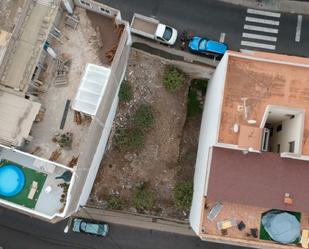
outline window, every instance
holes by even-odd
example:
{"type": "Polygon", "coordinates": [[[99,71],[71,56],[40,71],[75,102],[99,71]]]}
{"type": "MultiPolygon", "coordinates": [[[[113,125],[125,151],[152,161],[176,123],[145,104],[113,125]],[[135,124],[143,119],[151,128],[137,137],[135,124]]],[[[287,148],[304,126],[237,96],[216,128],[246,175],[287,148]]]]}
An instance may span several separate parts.
{"type": "Polygon", "coordinates": [[[157,40],[165,41],[164,40],[164,39],[158,36],[157,35],[157,40]]]}
{"type": "Polygon", "coordinates": [[[80,3],[88,7],[91,7],[91,4],[90,3],[83,0],[80,0],[80,3]]]}
{"type": "Polygon", "coordinates": [[[173,31],[172,28],[171,28],[167,26],[165,30],[163,35],[163,39],[166,39],[164,40],[169,41],[171,39],[173,31]]]}
{"type": "Polygon", "coordinates": [[[294,153],[295,145],[295,141],[291,141],[290,143],[289,141],[289,151],[290,153],[294,153]]]}
{"type": "Polygon", "coordinates": [[[282,124],[281,124],[277,126],[276,131],[278,132],[282,130],[282,124]]]}
{"type": "Polygon", "coordinates": [[[100,7],[100,10],[105,13],[110,15],[110,13],[111,15],[110,10],[100,7]]]}
{"type": "Polygon", "coordinates": [[[280,153],[280,144],[277,144],[277,153],[280,153]]]}

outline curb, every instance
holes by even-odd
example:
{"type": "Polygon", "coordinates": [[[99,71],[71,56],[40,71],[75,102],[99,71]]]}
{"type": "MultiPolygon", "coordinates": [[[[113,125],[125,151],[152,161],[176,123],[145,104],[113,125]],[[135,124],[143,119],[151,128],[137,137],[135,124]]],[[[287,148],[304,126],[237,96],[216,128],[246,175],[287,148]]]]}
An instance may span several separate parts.
{"type": "Polygon", "coordinates": [[[251,8],[261,9],[265,10],[282,12],[291,13],[295,13],[307,15],[309,14],[309,2],[300,1],[292,0],[219,0],[222,2],[241,6],[251,8]]]}
{"type": "Polygon", "coordinates": [[[164,219],[159,217],[152,216],[148,216],[123,212],[119,211],[113,211],[101,209],[90,207],[83,207],[75,216],[102,221],[109,223],[121,225],[134,227],[144,229],[154,230],[173,233],[190,236],[197,236],[190,227],[189,223],[184,221],[168,219],[164,219]]]}

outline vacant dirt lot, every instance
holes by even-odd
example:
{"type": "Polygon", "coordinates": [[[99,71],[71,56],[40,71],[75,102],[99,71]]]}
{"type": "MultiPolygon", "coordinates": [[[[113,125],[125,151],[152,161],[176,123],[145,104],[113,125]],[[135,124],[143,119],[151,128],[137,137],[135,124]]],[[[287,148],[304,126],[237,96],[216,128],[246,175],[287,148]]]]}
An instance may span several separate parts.
{"type": "Polygon", "coordinates": [[[133,99],[127,103],[119,103],[112,133],[110,137],[108,147],[100,168],[89,202],[98,206],[107,207],[110,196],[116,196],[123,201],[122,209],[133,212],[138,211],[130,205],[135,186],[143,182],[154,195],[154,206],[145,213],[168,217],[183,218],[188,215],[175,209],[173,198],[173,189],[177,180],[192,180],[193,175],[200,121],[200,117],[194,118],[186,122],[187,100],[188,90],[191,78],[188,74],[184,85],[177,93],[169,93],[162,84],[164,70],[167,62],[157,57],[152,56],[138,50],[132,49],[126,74],[126,79],[132,84],[134,94],[133,99]],[[117,149],[115,145],[114,132],[119,127],[127,127],[140,103],[147,103],[153,107],[155,119],[155,125],[147,134],[145,143],[141,151],[124,152],[117,149]]]}

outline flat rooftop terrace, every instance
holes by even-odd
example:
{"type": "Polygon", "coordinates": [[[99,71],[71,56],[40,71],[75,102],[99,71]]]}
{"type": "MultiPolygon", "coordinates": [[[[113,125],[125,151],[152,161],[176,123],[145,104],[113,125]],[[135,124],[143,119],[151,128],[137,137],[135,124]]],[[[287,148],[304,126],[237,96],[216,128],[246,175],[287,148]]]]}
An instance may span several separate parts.
{"type": "Polygon", "coordinates": [[[29,11],[28,16],[22,24],[21,32],[16,43],[16,47],[14,51],[8,51],[6,56],[9,56],[8,62],[1,78],[0,83],[5,86],[10,87],[19,91],[25,91],[27,85],[30,80],[42,50],[43,44],[47,37],[51,24],[54,20],[57,12],[57,8],[45,5],[39,2],[33,3],[33,7],[29,11]]]}
{"type": "Polygon", "coordinates": [[[22,10],[22,8],[26,0],[16,0],[12,1],[8,0],[4,0],[0,1],[0,30],[4,30],[11,33],[13,30],[18,19],[18,17],[22,10]]]}
{"type": "MultiPolygon", "coordinates": [[[[254,247],[273,248],[299,248],[296,244],[282,245],[273,241],[263,239],[263,232],[264,233],[261,229],[261,222],[262,214],[270,210],[270,209],[263,208],[246,205],[239,204],[231,202],[221,202],[223,207],[217,216],[214,220],[209,220],[207,217],[211,209],[216,203],[209,199],[205,197],[205,208],[203,214],[201,229],[201,236],[207,238],[211,238],[216,240],[225,241],[228,243],[233,243],[239,244],[239,242],[245,243],[254,247]],[[222,234],[221,230],[218,229],[217,223],[221,221],[229,220],[231,219],[235,220],[237,224],[242,221],[245,225],[244,229],[240,231],[237,226],[226,229],[226,234],[222,234]],[[252,236],[247,236],[248,233],[250,233],[250,229],[257,229],[257,239],[252,236]]],[[[308,213],[301,213],[300,220],[300,226],[301,230],[305,229],[309,229],[309,225],[308,221],[309,217],[308,213]]]]}
{"type": "Polygon", "coordinates": [[[58,85],[55,80],[57,68],[59,61],[47,56],[45,62],[46,70],[41,73],[39,79],[43,84],[39,91],[36,89],[31,89],[37,97],[37,101],[41,103],[43,111],[39,115],[39,119],[32,125],[31,136],[34,138],[21,149],[41,157],[55,161],[64,165],[68,165],[71,160],[79,156],[81,147],[85,140],[89,131],[92,117],[81,114],[81,123],[76,122],[76,115],[74,111],[71,107],[76,95],[86,68],[87,63],[95,64],[101,66],[110,67],[110,63],[105,57],[103,53],[113,47],[118,45],[117,34],[114,32],[115,28],[113,19],[76,7],[73,14],[78,17],[79,21],[76,29],[65,24],[65,12],[62,18],[61,22],[57,28],[61,31],[60,41],[51,38],[51,46],[56,52],[59,59],[63,62],[68,62],[69,69],[67,75],[67,80],[62,84],[58,85]],[[72,143],[70,147],[66,148],[60,148],[58,143],[51,140],[56,136],[67,132],[72,134],[72,143]],[[55,159],[51,159],[53,152],[61,149],[61,154],[55,159]]]}
{"type": "MultiPolygon", "coordinates": [[[[309,65],[309,59],[292,57],[280,55],[254,55],[264,60],[267,56],[269,60],[275,60],[277,63],[266,61],[260,61],[248,55],[245,55],[250,58],[241,58],[230,53],[228,62],[223,101],[221,113],[221,121],[218,142],[237,145],[239,134],[233,132],[233,126],[236,122],[241,125],[248,125],[247,121],[250,119],[258,121],[251,127],[259,127],[267,105],[276,105],[304,109],[307,114],[309,111],[309,84],[308,86],[309,72],[308,68],[295,65],[288,65],[288,63],[296,63],[309,65]],[[242,98],[247,98],[246,104],[248,112],[247,120],[243,113],[245,112],[239,110],[238,106],[243,106],[243,102],[242,98]]],[[[309,141],[308,137],[309,131],[309,117],[305,113],[304,130],[304,136],[302,154],[309,155],[309,141]]]]}

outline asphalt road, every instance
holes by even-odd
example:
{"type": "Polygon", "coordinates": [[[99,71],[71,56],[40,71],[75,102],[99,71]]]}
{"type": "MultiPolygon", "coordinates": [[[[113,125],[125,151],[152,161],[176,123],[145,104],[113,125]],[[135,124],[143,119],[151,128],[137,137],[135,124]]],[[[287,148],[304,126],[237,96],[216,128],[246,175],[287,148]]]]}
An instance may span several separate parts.
{"type": "Polygon", "coordinates": [[[269,16],[265,15],[247,14],[247,8],[214,0],[193,0],[195,1],[180,0],[97,0],[120,10],[123,18],[130,22],[134,12],[157,18],[163,23],[173,26],[180,32],[185,30],[195,35],[207,36],[210,39],[219,40],[222,32],[225,34],[225,41],[231,50],[239,51],[241,49],[258,50],[303,56],[309,57],[309,34],[308,30],[309,24],[309,16],[303,15],[300,27],[300,42],[295,41],[298,16],[297,14],[280,13],[280,17],[269,16]],[[245,30],[243,25],[251,25],[273,29],[277,29],[277,33],[259,31],[245,30]],[[278,22],[278,25],[270,25],[266,23],[247,22],[245,17],[251,17],[278,22]],[[243,33],[250,33],[251,35],[266,36],[266,40],[253,38],[243,38],[243,33]],[[241,45],[242,40],[252,42],[255,47],[241,45]],[[269,41],[269,39],[274,39],[277,41],[269,41]],[[265,48],[265,45],[272,48],[265,48]]]}
{"type": "Polygon", "coordinates": [[[70,232],[66,234],[62,233],[66,225],[66,221],[55,224],[51,224],[5,209],[0,209],[0,248],[7,249],[104,249],[180,249],[233,249],[239,249],[241,248],[227,245],[204,242],[197,237],[186,236],[149,230],[135,229],[135,228],[116,225],[110,225],[110,232],[108,237],[104,238],[70,232]]]}

